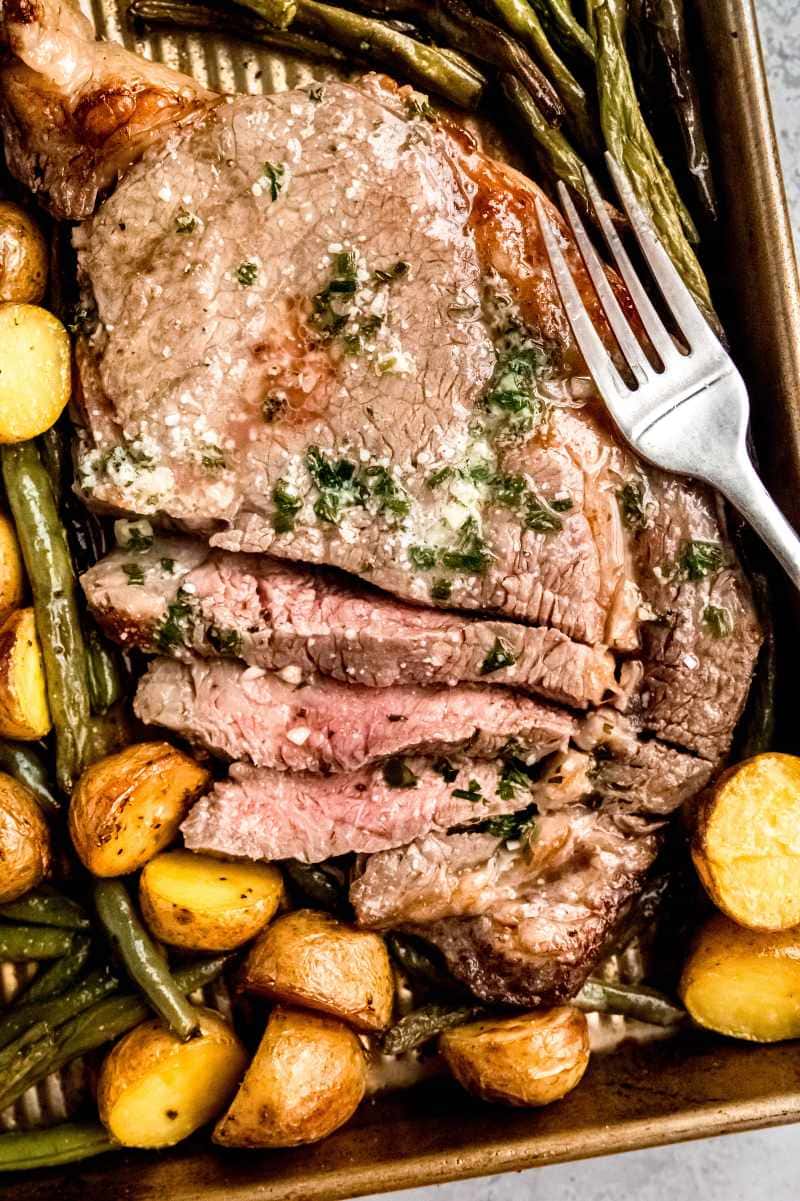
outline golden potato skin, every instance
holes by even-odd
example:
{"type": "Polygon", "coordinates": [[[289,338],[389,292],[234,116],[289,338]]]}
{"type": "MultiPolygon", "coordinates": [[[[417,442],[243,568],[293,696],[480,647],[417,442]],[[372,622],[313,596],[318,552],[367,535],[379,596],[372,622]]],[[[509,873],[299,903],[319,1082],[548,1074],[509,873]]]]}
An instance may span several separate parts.
{"type": "Polygon", "coordinates": [[[48,827],[33,794],[23,785],[5,773],[0,773],[0,903],[5,903],[16,899],[37,886],[42,881],[49,870],[51,862],[51,845],[48,827]]]}
{"type": "Polygon", "coordinates": [[[52,726],[47,697],[44,667],[33,608],[24,608],[11,613],[0,629],[0,736],[26,741],[37,740],[45,736],[52,726]]]}
{"type": "Polygon", "coordinates": [[[105,1060],[99,1077],[97,1101],[101,1120],[111,1135],[125,1147],[163,1147],[173,1145],[213,1119],[224,1109],[246,1068],[247,1054],[232,1028],[218,1014],[201,1008],[197,1013],[202,1037],[183,1043],[156,1018],[134,1028],[116,1044],[105,1060]]]}
{"type": "Polygon", "coordinates": [[[357,1036],[341,1022],[320,1014],[279,1007],[272,1011],[259,1048],[231,1105],[214,1130],[213,1141],[221,1145],[235,1147],[289,1147],[318,1141],[331,1133],[351,1117],[364,1095],[367,1075],[365,1057],[357,1036]]]}
{"type": "Polygon", "coordinates": [[[450,1070],[463,1087],[483,1100],[518,1106],[544,1106],[562,1098],[577,1085],[587,1068],[590,1054],[588,1027],[584,1013],[567,1006],[535,1011],[508,1018],[482,1020],[457,1027],[441,1035],[439,1047],[450,1070]]]}
{"type": "Polygon", "coordinates": [[[95,875],[105,877],[127,874],[139,868],[171,842],[190,806],[207,787],[210,780],[209,772],[189,756],[165,742],[148,742],[133,745],[92,765],[83,773],[74,790],[69,811],[69,828],[74,847],[85,867],[95,875]]]}
{"type": "Polygon", "coordinates": [[[52,313],[35,305],[16,303],[0,304],[0,443],[17,443],[39,435],[53,425],[69,401],[71,389],[71,347],[69,337],[63,325],[52,313]]]}
{"type": "Polygon", "coordinates": [[[19,206],[7,201],[0,201],[0,302],[16,302],[38,304],[44,297],[47,279],[48,258],[45,240],[40,229],[28,214],[19,206]]]}
{"type": "Polygon", "coordinates": [[[284,895],[282,875],[274,865],[255,863],[233,863],[177,848],[156,856],[145,865],[140,878],[140,905],[147,925],[158,939],[173,946],[200,951],[218,951],[235,949],[254,938],[273,917],[284,895]]]}
{"type": "Polygon", "coordinates": [[[13,523],[8,515],[0,510],[0,622],[4,622],[12,611],[21,605],[24,592],[24,571],[21,554],[13,523]]]}
{"type": "Polygon", "coordinates": [[[741,763],[726,771],[698,803],[691,854],[701,880],[714,903],[733,920],[752,929],[781,930],[800,924],[800,757],[768,752],[741,763]]]}
{"type": "Polygon", "coordinates": [[[689,1014],[697,1024],[735,1038],[761,1042],[771,1042],[800,1037],[800,929],[771,932],[750,930],[737,925],[721,914],[716,914],[700,929],[685,965],[679,987],[679,994],[689,1014]]]}
{"type": "Polygon", "coordinates": [[[258,940],[249,953],[243,972],[243,987],[289,1004],[298,1004],[337,1016],[361,1030],[374,1031],[386,1029],[391,1022],[394,998],[394,978],[385,944],[378,935],[351,927],[326,913],[305,909],[286,914],[273,923],[258,940]]]}

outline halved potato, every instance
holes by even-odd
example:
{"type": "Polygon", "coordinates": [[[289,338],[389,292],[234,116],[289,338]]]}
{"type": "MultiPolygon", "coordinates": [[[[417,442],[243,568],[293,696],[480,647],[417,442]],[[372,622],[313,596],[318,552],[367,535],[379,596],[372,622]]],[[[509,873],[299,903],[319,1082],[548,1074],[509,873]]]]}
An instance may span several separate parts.
{"type": "Polygon", "coordinates": [[[736,1038],[762,1042],[769,1042],[800,1037],[800,930],[769,932],[749,930],[735,924],[721,913],[711,918],[701,929],[683,971],[679,993],[688,1012],[699,1025],[736,1038]]]}
{"type": "Polygon", "coordinates": [[[439,1047],[448,1066],[459,1083],[471,1093],[487,1101],[497,1101],[516,1106],[543,1106],[562,1098],[577,1085],[588,1065],[590,1053],[588,1027],[585,1015],[574,1008],[563,1006],[507,1018],[489,1019],[469,1023],[446,1032],[440,1038],[439,1047]]]}
{"type": "Polygon", "coordinates": [[[259,1048],[231,1105],[214,1130],[213,1139],[218,1144],[237,1147],[288,1147],[313,1142],[325,1137],[351,1117],[364,1095],[367,1075],[364,1052],[357,1037],[347,1026],[329,1017],[299,1010],[277,1008],[272,1011],[259,1048]]]}
{"type": "Polygon", "coordinates": [[[279,870],[271,864],[228,862],[177,848],[156,856],[145,865],[140,878],[140,903],[145,920],[155,936],[168,944],[188,949],[214,951],[234,949],[253,938],[274,917],[283,895],[283,881],[279,870]]]}
{"type": "Polygon", "coordinates": [[[15,610],[0,627],[0,735],[14,739],[29,741],[43,738],[52,727],[47,697],[44,667],[33,608],[15,610]]]}
{"type": "Polygon", "coordinates": [[[698,873],[713,902],[735,921],[752,929],[775,930],[787,929],[800,924],[800,757],[767,752],[739,764],[725,772],[699,803],[691,852],[698,873]]]}
{"type": "Polygon", "coordinates": [[[63,325],[53,314],[35,305],[8,303],[0,305],[0,443],[16,443],[32,438],[42,433],[54,424],[69,400],[71,387],[71,351],[69,337],[63,325]]]}
{"type": "Polygon", "coordinates": [[[385,943],[378,935],[356,929],[323,912],[305,909],[286,914],[273,923],[258,940],[249,953],[243,972],[244,987],[286,1003],[303,1005],[339,1017],[360,1029],[370,1031],[385,1029],[391,1022],[394,997],[394,977],[385,943]]]}
{"type": "Polygon", "coordinates": [[[24,592],[24,571],[21,554],[13,522],[5,513],[0,512],[0,622],[4,621],[10,612],[21,605],[24,592]]]}
{"type": "Polygon", "coordinates": [[[23,785],[9,775],[0,772],[0,903],[5,903],[16,899],[38,885],[46,875],[51,863],[51,847],[48,827],[33,794],[23,785]]]}
{"type": "Polygon", "coordinates": [[[148,742],[133,745],[90,766],[76,784],[69,809],[69,828],[74,846],[85,867],[96,876],[107,877],[127,874],[139,868],[171,842],[191,805],[208,786],[211,774],[188,755],[164,742],[148,742]]]}
{"type": "Polygon", "coordinates": [[[42,232],[26,211],[16,204],[6,201],[0,201],[0,302],[40,303],[45,293],[48,266],[47,247],[42,232]]]}
{"type": "Polygon", "coordinates": [[[233,1030],[219,1015],[210,1010],[199,1009],[198,1018],[202,1036],[183,1043],[157,1019],[142,1023],[121,1039],[107,1056],[100,1074],[97,1101],[101,1120],[111,1135],[125,1147],[163,1147],[175,1144],[218,1116],[228,1102],[246,1068],[246,1052],[233,1030]]]}

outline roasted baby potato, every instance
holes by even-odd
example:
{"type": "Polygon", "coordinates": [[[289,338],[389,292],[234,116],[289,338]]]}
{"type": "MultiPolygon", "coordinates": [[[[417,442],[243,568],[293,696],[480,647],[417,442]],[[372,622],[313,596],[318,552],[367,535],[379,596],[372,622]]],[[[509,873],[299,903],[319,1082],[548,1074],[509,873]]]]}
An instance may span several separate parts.
{"type": "Polygon", "coordinates": [[[71,351],[69,337],[62,323],[50,312],[31,304],[8,303],[0,305],[0,443],[14,443],[27,440],[42,433],[54,424],[69,400],[71,385],[71,351]]]}
{"type": "Polygon", "coordinates": [[[0,622],[4,621],[12,610],[16,609],[21,604],[24,590],[24,572],[21,554],[13,523],[7,515],[0,511],[0,622]]]}
{"type": "Polygon", "coordinates": [[[123,875],[139,868],[171,842],[191,805],[209,784],[210,773],[189,756],[165,742],[150,742],[133,745],[94,764],[83,773],[74,790],[69,811],[69,828],[74,846],[85,867],[95,875],[101,877],[123,875]]]}
{"type": "Polygon", "coordinates": [[[16,899],[37,886],[49,870],[51,859],[51,851],[49,830],[39,807],[31,791],[8,774],[0,773],[0,903],[6,903],[16,899]]]}
{"type": "Polygon", "coordinates": [[[245,963],[243,977],[244,987],[286,1003],[303,1005],[336,1016],[364,1031],[384,1030],[391,1022],[394,994],[394,979],[386,947],[379,935],[354,929],[326,913],[305,909],[286,914],[271,925],[253,946],[245,963]]]}
{"type": "Polygon", "coordinates": [[[126,1147],[163,1147],[173,1145],[213,1119],[224,1109],[246,1068],[247,1058],[245,1050],[231,1027],[214,1011],[199,1009],[198,1016],[202,1036],[183,1043],[157,1019],[145,1022],[131,1030],[109,1053],[101,1070],[97,1096],[100,1118],[113,1138],[126,1147]]]}
{"type": "Polygon", "coordinates": [[[800,924],[800,757],[767,752],[739,764],[725,772],[698,805],[691,854],[701,880],[714,903],[733,920],[752,929],[783,930],[800,924]]]}
{"type": "Polygon", "coordinates": [[[232,950],[253,938],[273,917],[283,896],[283,881],[278,868],[268,864],[233,863],[179,849],[160,854],[147,863],[140,877],[140,902],[143,915],[150,929],[158,939],[173,946],[202,951],[232,950]]]}
{"type": "Polygon", "coordinates": [[[327,1136],[351,1117],[364,1095],[366,1084],[366,1065],[364,1053],[356,1035],[338,1020],[318,1014],[279,1007],[272,1011],[259,1048],[231,1105],[214,1130],[213,1139],[217,1144],[239,1147],[288,1147],[316,1141],[327,1136]]]}
{"type": "Polygon", "coordinates": [[[576,1086],[587,1068],[590,1053],[587,1021],[583,1013],[567,1006],[537,1011],[507,1018],[489,1019],[469,1023],[446,1032],[440,1038],[439,1047],[452,1074],[467,1091],[485,1100],[519,1106],[543,1106],[560,1099],[576,1086]]]}
{"type": "Polygon", "coordinates": [[[38,740],[48,733],[52,726],[47,697],[44,667],[33,608],[15,610],[0,627],[0,735],[19,740],[38,740]]]}
{"type": "Polygon", "coordinates": [[[6,201],[0,201],[0,301],[38,304],[44,296],[47,278],[47,247],[40,229],[27,213],[17,205],[6,201]]]}
{"type": "Polygon", "coordinates": [[[688,1012],[699,1025],[736,1038],[767,1042],[800,1037],[800,930],[769,932],[749,930],[735,924],[721,913],[711,918],[700,930],[683,972],[678,992],[688,1012]]]}

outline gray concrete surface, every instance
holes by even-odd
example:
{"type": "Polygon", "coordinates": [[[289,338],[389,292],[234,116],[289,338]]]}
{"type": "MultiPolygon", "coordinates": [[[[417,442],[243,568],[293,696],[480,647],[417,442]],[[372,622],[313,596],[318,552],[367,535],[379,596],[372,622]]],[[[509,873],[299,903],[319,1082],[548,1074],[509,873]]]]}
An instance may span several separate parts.
{"type": "MultiPolygon", "coordinates": [[[[800,1124],[788,1127],[627,1154],[578,1164],[553,1166],[526,1172],[386,1195],[397,1201],[800,1201],[800,1124]]],[[[800,248],[800,0],[756,0],[771,88],[776,127],[780,138],[788,196],[793,212],[796,242],[800,248]]]]}

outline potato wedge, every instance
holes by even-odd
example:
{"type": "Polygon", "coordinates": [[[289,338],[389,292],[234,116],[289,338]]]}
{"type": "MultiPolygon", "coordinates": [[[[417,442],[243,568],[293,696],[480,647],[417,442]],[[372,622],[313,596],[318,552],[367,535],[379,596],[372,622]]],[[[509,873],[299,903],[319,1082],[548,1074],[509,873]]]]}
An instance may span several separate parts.
{"type": "Polygon", "coordinates": [[[38,304],[44,297],[47,279],[48,259],[46,242],[39,227],[24,209],[9,201],[0,201],[0,302],[17,302],[38,304]]]}
{"type": "Polygon", "coordinates": [[[54,424],[69,400],[71,388],[71,350],[69,337],[63,325],[53,314],[35,305],[9,303],[0,305],[0,443],[16,443],[38,436],[54,424]]]}
{"type": "Polygon", "coordinates": [[[48,872],[51,861],[51,847],[49,831],[39,806],[30,790],[9,775],[0,772],[0,903],[6,903],[16,899],[37,886],[48,872]]]}
{"type": "Polygon", "coordinates": [[[288,1147],[318,1141],[334,1131],[351,1117],[364,1095],[367,1077],[365,1056],[357,1036],[348,1027],[332,1018],[318,1014],[279,1007],[272,1011],[261,1044],[229,1109],[214,1128],[213,1141],[221,1145],[239,1147],[288,1147]]]}
{"type": "Polygon", "coordinates": [[[711,918],[700,930],[684,968],[679,988],[679,994],[688,1012],[697,1024],[732,1037],[761,1042],[770,1042],[800,1037],[800,930],[770,932],[747,930],[720,913],[711,918]]]}
{"type": "Polygon", "coordinates": [[[33,608],[18,609],[8,617],[0,629],[0,736],[24,741],[37,740],[45,736],[52,726],[47,697],[44,667],[33,608]]]}
{"type": "Polygon", "coordinates": [[[725,772],[698,805],[691,854],[698,873],[713,902],[733,920],[752,929],[783,930],[800,924],[800,757],[768,752],[739,764],[725,772]]]}
{"type": "Polygon", "coordinates": [[[590,1054],[588,1027],[585,1014],[573,1008],[565,1006],[506,1018],[481,1020],[463,1025],[446,1032],[440,1037],[439,1046],[450,1071],[466,1090],[484,1100],[519,1106],[544,1106],[562,1098],[577,1085],[587,1068],[590,1054]]]}
{"type": "Polygon", "coordinates": [[[103,1064],[98,1085],[98,1106],[101,1120],[113,1138],[125,1146],[154,1148],[174,1145],[219,1115],[228,1103],[246,1068],[247,1054],[232,1028],[215,1012],[201,1008],[197,1013],[202,1036],[183,1043],[157,1019],[145,1022],[131,1030],[110,1052],[103,1064]]]}
{"type": "Polygon", "coordinates": [[[243,982],[245,988],[289,1004],[300,1004],[338,1017],[361,1030],[372,1031],[385,1029],[391,1022],[394,996],[394,978],[385,943],[378,935],[356,929],[323,912],[305,909],[286,914],[271,925],[253,946],[244,965],[243,982]]]}
{"type": "Polygon", "coordinates": [[[74,790],[69,811],[69,828],[74,847],[85,867],[96,876],[124,875],[141,867],[173,840],[183,819],[194,801],[208,786],[211,774],[188,755],[164,742],[148,742],[131,746],[94,764],[83,773],[74,790]]]}
{"type": "Polygon", "coordinates": [[[140,878],[140,905],[147,925],[158,939],[173,946],[202,951],[231,950],[254,938],[273,917],[283,897],[283,882],[279,869],[269,864],[228,862],[177,848],[156,856],[145,865],[140,878]]]}
{"type": "Polygon", "coordinates": [[[20,550],[13,523],[7,514],[0,512],[0,622],[4,622],[11,611],[19,607],[22,601],[24,592],[24,569],[20,550]]]}

